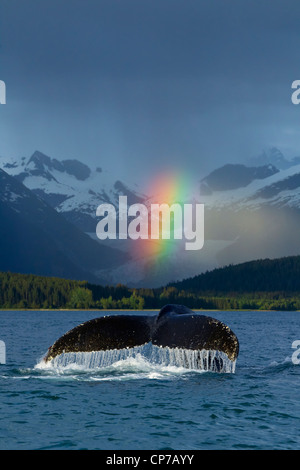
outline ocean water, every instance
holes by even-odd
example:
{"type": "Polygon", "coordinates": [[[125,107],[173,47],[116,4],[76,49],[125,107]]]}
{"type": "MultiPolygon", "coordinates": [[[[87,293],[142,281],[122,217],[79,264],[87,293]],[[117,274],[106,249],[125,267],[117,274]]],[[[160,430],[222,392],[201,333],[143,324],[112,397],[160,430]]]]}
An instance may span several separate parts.
{"type": "Polygon", "coordinates": [[[65,332],[82,322],[109,313],[85,311],[0,311],[0,339],[6,344],[6,363],[0,365],[0,450],[27,450],[49,449],[128,450],[195,450],[300,449],[300,402],[299,398],[300,366],[291,356],[297,351],[291,347],[294,341],[300,340],[300,312],[202,312],[225,322],[237,334],[240,344],[240,353],[234,368],[222,373],[184,368],[166,355],[168,362],[155,360],[142,349],[129,356],[100,357],[96,355],[81,355],[45,366],[41,361],[49,346],[65,332]]]}

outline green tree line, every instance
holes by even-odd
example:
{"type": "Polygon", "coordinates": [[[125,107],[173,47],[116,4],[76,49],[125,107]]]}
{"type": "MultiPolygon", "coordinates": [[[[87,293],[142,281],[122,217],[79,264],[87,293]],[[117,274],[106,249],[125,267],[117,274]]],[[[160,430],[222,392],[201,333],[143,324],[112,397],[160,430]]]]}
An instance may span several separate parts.
{"type": "Polygon", "coordinates": [[[275,259],[261,259],[215,269],[173,284],[176,288],[186,290],[190,292],[207,292],[221,294],[219,293],[238,292],[300,292],[300,256],[291,256],[275,259]]]}
{"type": "Polygon", "coordinates": [[[116,286],[104,286],[91,284],[85,281],[75,281],[58,278],[5,272],[0,272],[0,309],[7,309],[126,309],[130,310],[159,309],[164,305],[170,303],[183,304],[192,309],[217,310],[245,309],[278,310],[300,310],[300,290],[251,290],[251,284],[245,292],[239,289],[234,290],[234,283],[228,284],[228,289],[220,289],[217,284],[210,285],[210,289],[196,289],[194,285],[190,286],[187,282],[184,287],[180,283],[159,288],[130,288],[120,284],[116,286]]]}

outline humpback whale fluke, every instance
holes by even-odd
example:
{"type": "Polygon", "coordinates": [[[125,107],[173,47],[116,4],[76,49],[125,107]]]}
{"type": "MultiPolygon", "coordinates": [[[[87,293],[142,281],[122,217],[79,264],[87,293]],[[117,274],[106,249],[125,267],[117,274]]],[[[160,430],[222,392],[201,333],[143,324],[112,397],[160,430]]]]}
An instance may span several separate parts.
{"type": "Polygon", "coordinates": [[[173,349],[177,348],[197,351],[210,350],[221,352],[226,354],[230,361],[236,361],[239,351],[239,343],[237,337],[229,327],[220,321],[209,316],[197,314],[185,306],[169,304],[163,307],[157,316],[135,315],[113,315],[92,319],[77,326],[64,334],[50,347],[44,359],[47,362],[64,353],[103,351],[132,348],[150,343],[156,346],[173,349]]]}

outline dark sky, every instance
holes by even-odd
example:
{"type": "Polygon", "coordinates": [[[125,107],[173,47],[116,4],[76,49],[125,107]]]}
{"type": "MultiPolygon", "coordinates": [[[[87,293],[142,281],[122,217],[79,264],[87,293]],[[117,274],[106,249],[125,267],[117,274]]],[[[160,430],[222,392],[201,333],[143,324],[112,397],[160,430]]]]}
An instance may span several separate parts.
{"type": "Polygon", "coordinates": [[[244,162],[250,157],[259,155],[264,148],[276,145],[288,158],[300,154],[300,108],[291,103],[291,83],[300,77],[300,0],[21,0],[0,0],[0,78],[6,82],[8,104],[0,106],[0,156],[29,156],[37,149],[57,159],[77,158],[91,165],[113,170],[127,178],[145,180],[152,174],[167,169],[185,170],[202,178],[211,169],[228,162],[244,162]]]}

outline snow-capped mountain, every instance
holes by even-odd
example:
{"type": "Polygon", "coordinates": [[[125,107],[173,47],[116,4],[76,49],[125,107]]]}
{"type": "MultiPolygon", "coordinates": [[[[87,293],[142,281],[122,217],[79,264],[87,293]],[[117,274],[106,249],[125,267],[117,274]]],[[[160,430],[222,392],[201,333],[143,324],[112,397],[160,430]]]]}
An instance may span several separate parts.
{"type": "Polygon", "coordinates": [[[217,250],[215,254],[219,266],[264,258],[273,258],[300,254],[300,248],[299,236],[300,230],[300,166],[298,157],[288,162],[280,152],[272,149],[263,160],[264,165],[260,167],[248,167],[241,165],[227,165],[209,175],[200,182],[201,201],[205,206],[206,240],[229,241],[228,245],[217,250]],[[276,161],[280,163],[281,169],[275,166],[276,161]],[[205,192],[201,192],[204,184],[205,192]],[[222,175],[223,181],[218,180],[222,175]]]}
{"type": "MultiPolygon", "coordinates": [[[[75,224],[79,230],[88,233],[95,243],[106,250],[112,249],[111,255],[114,262],[110,265],[108,257],[105,263],[99,263],[99,269],[92,271],[100,278],[111,284],[122,283],[133,286],[155,287],[196,275],[216,267],[262,258],[272,258],[300,254],[299,234],[300,230],[300,162],[298,157],[288,161],[278,149],[272,149],[246,164],[227,164],[213,171],[199,182],[198,193],[193,191],[193,200],[205,204],[205,238],[203,250],[191,252],[185,251],[183,242],[171,241],[170,253],[160,252],[158,243],[157,250],[148,251],[139,246],[139,242],[132,240],[105,240],[101,242],[96,238],[96,210],[99,204],[108,202],[117,207],[119,195],[128,195],[128,205],[138,202],[142,202],[149,206],[153,202],[159,202],[159,189],[149,197],[144,195],[137,187],[131,188],[115,175],[110,174],[101,168],[92,169],[77,160],[57,160],[37,151],[29,158],[11,159],[0,158],[0,167],[20,182],[67,220],[75,224]],[[120,253],[120,263],[115,257],[116,251],[120,253]]],[[[13,203],[20,196],[11,190],[5,195],[13,203]]]]}
{"type": "Polygon", "coordinates": [[[16,179],[0,169],[0,270],[71,278],[72,279],[89,280],[93,282],[102,281],[106,278],[99,278],[98,271],[102,269],[116,267],[127,260],[119,251],[112,248],[102,246],[69,222],[60,214],[16,179]]]}
{"type": "Polygon", "coordinates": [[[246,187],[253,181],[258,180],[262,180],[280,171],[272,164],[256,167],[248,167],[242,164],[227,164],[213,171],[200,182],[200,191],[201,195],[210,195],[214,192],[233,190],[246,187]]]}
{"type": "Polygon", "coordinates": [[[247,166],[253,167],[254,166],[261,166],[270,165],[270,164],[274,166],[280,170],[284,170],[289,168],[292,166],[300,164],[300,157],[296,156],[290,160],[286,159],[283,153],[279,149],[275,147],[270,147],[272,148],[267,148],[262,151],[258,156],[250,158],[247,162],[247,166]]]}
{"type": "MultiPolygon", "coordinates": [[[[217,186],[209,185],[215,172],[203,180],[200,187],[201,201],[209,207],[222,209],[231,207],[237,210],[249,208],[253,209],[258,209],[265,205],[280,207],[288,207],[300,210],[300,163],[283,170],[278,170],[272,164],[265,167],[261,167],[261,170],[265,170],[264,177],[255,177],[245,185],[240,179],[236,182],[232,181],[229,174],[223,180],[229,179],[231,184],[224,189],[225,184],[217,186]],[[232,188],[233,184],[237,187],[232,188]]],[[[237,172],[237,167],[242,167],[242,165],[227,165],[221,169],[223,174],[227,168],[227,173],[237,172]]]]}
{"type": "MultiPolygon", "coordinates": [[[[138,202],[143,202],[149,205],[154,200],[156,195],[146,196],[137,187],[131,188],[116,176],[99,167],[92,170],[89,166],[77,160],[56,160],[36,150],[30,158],[6,159],[0,156],[0,168],[17,179],[33,192],[85,232],[95,232],[96,216],[96,210],[99,204],[110,203],[117,207],[119,195],[127,195],[129,205],[138,202]]],[[[261,155],[261,166],[247,166],[243,164],[227,164],[213,171],[200,181],[198,200],[206,205],[207,209],[242,208],[251,208],[256,209],[266,204],[280,206],[286,205],[295,208],[300,208],[300,161],[298,156],[289,162],[278,149],[272,148],[261,155]],[[274,164],[279,162],[281,169],[274,164]]],[[[251,162],[260,163],[259,156],[251,162]]]]}
{"type": "MultiPolygon", "coordinates": [[[[297,194],[300,184],[300,166],[300,157],[295,157],[291,160],[287,160],[279,149],[274,148],[266,149],[260,155],[249,160],[247,164],[227,164],[213,171],[200,181],[200,188],[201,200],[206,202],[210,206],[215,206],[222,207],[230,205],[248,205],[248,201],[254,201],[258,205],[267,201],[271,204],[279,202],[278,196],[286,191],[290,191],[290,205],[294,207],[297,206],[297,194]]],[[[282,194],[282,204],[288,203],[286,194],[282,194]]]]}
{"type": "Polygon", "coordinates": [[[96,210],[99,204],[108,203],[118,206],[118,196],[127,195],[129,204],[142,201],[145,197],[135,189],[130,188],[118,178],[110,174],[104,169],[98,167],[93,170],[83,163],[77,160],[65,160],[59,161],[36,150],[30,158],[10,159],[0,158],[0,168],[16,178],[37,195],[78,227],[85,232],[95,232],[96,222],[96,210]]]}

